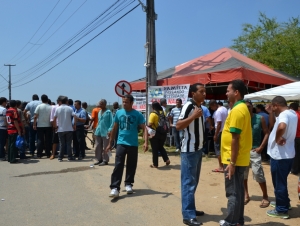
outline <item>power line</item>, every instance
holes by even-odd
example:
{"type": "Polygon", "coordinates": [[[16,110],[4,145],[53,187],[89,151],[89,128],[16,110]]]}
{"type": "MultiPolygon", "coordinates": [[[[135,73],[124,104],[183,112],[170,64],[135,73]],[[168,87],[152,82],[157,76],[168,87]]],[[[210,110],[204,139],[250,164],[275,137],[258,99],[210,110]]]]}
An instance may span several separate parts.
{"type": "MultiPolygon", "coordinates": [[[[70,0],[68,4],[65,7],[62,12],[58,15],[54,21],[49,27],[43,34],[36,42],[36,43],[40,43],[39,42],[51,28],[60,17],[65,11],[69,6],[71,4],[72,0],[70,0]]],[[[35,47],[37,46],[35,45],[40,45],[40,46],[44,44],[44,43],[40,44],[32,44],[32,45],[30,49],[26,51],[23,55],[16,59],[15,61],[17,64],[17,61],[27,54],[29,52],[35,47]]],[[[31,44],[30,40],[28,43],[30,43],[31,44]]]]}
{"type": "Polygon", "coordinates": [[[111,27],[127,15],[139,6],[141,4],[137,4],[137,5],[120,17],[115,21],[91,39],[79,48],[73,52],[69,55],[59,62],[43,73],[38,76],[34,78],[29,81],[17,86],[12,87],[14,88],[19,87],[27,84],[42,76],[53,69],[54,68],[63,62],[77,52],[88,44],[100,35],[111,27]]]}
{"type": "MultiPolygon", "coordinates": [[[[56,29],[45,41],[28,56],[26,58],[19,62],[20,63],[24,62],[26,60],[31,56],[44,44],[60,29],[72,16],[76,14],[76,12],[88,1],[86,0],[70,15],[66,20],[65,20],[63,24],[56,29]]],[[[15,75],[12,76],[17,76],[21,74],[24,74],[22,73],[15,75]]],[[[31,44],[33,44],[32,42],[31,44]]]]}
{"type": "Polygon", "coordinates": [[[30,39],[23,47],[13,58],[9,60],[9,62],[13,60],[19,53],[23,51],[23,50],[29,43],[29,41],[30,43],[32,39],[40,29],[52,13],[60,1],[60,0],[57,1],[57,2],[50,12],[39,27],[36,31],[32,36],[30,39]]]}
{"type": "MultiPolygon", "coordinates": [[[[79,38],[71,44],[64,49],[59,53],[57,52],[60,50],[64,47],[81,33],[80,32],[83,33],[81,32],[89,26],[87,26],[83,29],[73,38],[66,43],[53,53],[45,59],[36,65],[24,72],[22,73],[25,73],[29,71],[31,71],[31,73],[30,74],[26,76],[26,75],[22,78],[15,82],[15,84],[26,79],[27,78],[33,75],[53,61],[58,57],[69,49],[83,38],[86,36],[102,24],[111,18],[115,15],[134,2],[136,0],[134,0],[132,1],[121,9],[112,15],[101,23],[91,28],[79,38]]],[[[121,5],[119,5],[114,8],[112,12],[111,12],[107,15],[104,18],[108,16],[110,14],[116,9],[121,5]]],[[[102,15],[110,9],[111,7],[103,13],[100,15],[102,15]]],[[[92,23],[88,24],[91,25],[92,23]]],[[[128,0],[124,1],[126,2],[128,0]]],[[[99,17],[100,16],[96,17],[99,18],[99,17]]],[[[121,3],[122,4],[125,2],[121,3]]]]}

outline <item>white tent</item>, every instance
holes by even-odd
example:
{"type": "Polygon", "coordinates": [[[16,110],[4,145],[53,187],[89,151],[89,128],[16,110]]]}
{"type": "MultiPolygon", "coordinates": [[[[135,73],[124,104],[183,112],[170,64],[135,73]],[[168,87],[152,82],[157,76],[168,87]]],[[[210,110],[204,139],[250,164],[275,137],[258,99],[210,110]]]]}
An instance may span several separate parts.
{"type": "Polygon", "coordinates": [[[287,100],[299,100],[300,98],[300,81],[296,82],[295,82],[287,84],[273,88],[257,92],[246,95],[245,96],[244,98],[246,99],[261,100],[271,100],[275,97],[278,96],[282,96],[287,100]]]}

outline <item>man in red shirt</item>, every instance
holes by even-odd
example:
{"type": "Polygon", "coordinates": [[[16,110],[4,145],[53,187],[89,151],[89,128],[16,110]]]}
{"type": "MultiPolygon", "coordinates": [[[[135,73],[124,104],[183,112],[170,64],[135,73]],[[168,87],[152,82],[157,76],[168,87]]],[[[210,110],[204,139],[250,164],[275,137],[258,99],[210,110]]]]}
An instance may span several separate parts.
{"type": "Polygon", "coordinates": [[[299,104],[295,102],[290,104],[290,109],[294,110],[296,112],[298,120],[296,135],[295,140],[295,155],[291,171],[291,173],[297,175],[299,172],[300,174],[300,112],[298,110],[299,104]]]}
{"type": "Polygon", "coordinates": [[[10,108],[7,110],[6,115],[7,122],[8,142],[8,162],[12,163],[10,164],[18,163],[18,161],[16,159],[18,148],[17,150],[16,144],[16,140],[18,135],[22,136],[21,135],[21,127],[18,125],[22,123],[21,122],[18,114],[17,111],[16,101],[14,100],[12,100],[8,103],[10,103],[10,108]]]}

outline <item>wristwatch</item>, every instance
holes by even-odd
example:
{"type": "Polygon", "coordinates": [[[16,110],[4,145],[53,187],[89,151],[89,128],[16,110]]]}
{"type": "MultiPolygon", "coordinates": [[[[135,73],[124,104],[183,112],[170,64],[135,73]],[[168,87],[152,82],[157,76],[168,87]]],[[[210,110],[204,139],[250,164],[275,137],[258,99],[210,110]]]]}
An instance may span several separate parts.
{"type": "Polygon", "coordinates": [[[235,166],[236,163],[231,161],[230,164],[233,166],[235,166]]]}

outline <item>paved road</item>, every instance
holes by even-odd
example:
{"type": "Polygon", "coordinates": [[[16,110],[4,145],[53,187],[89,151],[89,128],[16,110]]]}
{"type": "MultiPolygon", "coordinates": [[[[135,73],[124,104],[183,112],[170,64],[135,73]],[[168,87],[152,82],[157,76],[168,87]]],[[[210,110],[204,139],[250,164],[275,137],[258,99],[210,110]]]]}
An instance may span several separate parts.
{"type": "Polygon", "coordinates": [[[0,225],[7,225],[11,226],[18,225],[44,225],[145,225],[181,225],[180,203],[180,199],[170,193],[162,192],[153,190],[137,176],[135,184],[135,193],[131,195],[127,195],[124,191],[120,193],[120,198],[116,200],[112,200],[108,197],[110,190],[109,191],[110,176],[113,169],[113,161],[107,166],[90,168],[92,154],[90,152],[88,160],[68,162],[58,162],[57,159],[51,161],[48,159],[34,159],[25,161],[21,164],[17,164],[13,165],[6,162],[0,162],[0,168],[1,172],[0,177],[0,198],[6,200],[0,202],[0,225]],[[175,214],[170,215],[165,213],[170,211],[175,214]]]}

